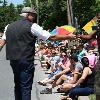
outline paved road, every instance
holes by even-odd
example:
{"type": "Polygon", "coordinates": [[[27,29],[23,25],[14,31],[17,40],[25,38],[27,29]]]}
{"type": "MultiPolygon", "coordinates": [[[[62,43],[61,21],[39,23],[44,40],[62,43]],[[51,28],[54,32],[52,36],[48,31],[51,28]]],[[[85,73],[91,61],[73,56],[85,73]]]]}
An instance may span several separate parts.
{"type": "MultiPolygon", "coordinates": [[[[5,48],[3,48],[3,49],[0,53],[0,100],[14,100],[14,96],[13,89],[14,86],[13,81],[13,75],[12,70],[9,64],[9,61],[6,60],[5,53],[5,48]]],[[[44,95],[42,94],[41,96],[40,92],[41,90],[45,88],[46,87],[41,86],[37,84],[37,81],[42,79],[46,77],[43,70],[42,70],[40,66],[40,62],[37,60],[36,59],[35,64],[38,64],[34,67],[36,67],[35,74],[34,82],[33,86],[32,95],[32,100],[51,100],[51,99],[55,100],[59,100],[60,96],[60,95],[56,93],[50,94],[44,94],[44,95]]],[[[56,92],[54,89],[53,92],[56,92]]]]}
{"type": "Polygon", "coordinates": [[[9,61],[6,60],[5,53],[5,48],[3,48],[3,49],[0,53],[0,100],[14,100],[13,89],[14,86],[13,81],[13,76],[12,71],[9,65],[9,61]]]}
{"type": "MultiPolygon", "coordinates": [[[[6,60],[5,53],[5,48],[3,48],[3,49],[0,53],[0,100],[14,100],[14,96],[13,89],[14,86],[13,81],[13,75],[12,70],[9,64],[9,61],[6,60]]],[[[56,89],[53,89],[53,93],[51,94],[40,94],[40,91],[45,88],[45,87],[38,85],[37,82],[38,81],[46,77],[46,75],[44,73],[43,69],[41,68],[39,60],[35,60],[35,64],[38,64],[34,67],[36,68],[35,73],[33,88],[32,93],[32,100],[60,100],[60,96],[62,96],[58,93],[54,93],[56,92],[56,89]]],[[[82,96],[82,100],[89,100],[87,99],[83,97],[82,96]]]]}
{"type": "Polygon", "coordinates": [[[34,98],[35,95],[36,97],[36,99],[31,99],[34,100],[52,100],[50,99],[55,100],[60,100],[60,94],[58,93],[56,93],[56,89],[57,88],[53,89],[53,93],[51,94],[40,94],[40,91],[45,88],[45,86],[41,86],[37,84],[37,80],[38,81],[47,77],[44,73],[43,69],[40,67],[40,62],[39,61],[35,61],[36,65],[38,62],[38,66],[37,64],[36,68],[34,81],[32,94],[32,98],[34,98]]]}

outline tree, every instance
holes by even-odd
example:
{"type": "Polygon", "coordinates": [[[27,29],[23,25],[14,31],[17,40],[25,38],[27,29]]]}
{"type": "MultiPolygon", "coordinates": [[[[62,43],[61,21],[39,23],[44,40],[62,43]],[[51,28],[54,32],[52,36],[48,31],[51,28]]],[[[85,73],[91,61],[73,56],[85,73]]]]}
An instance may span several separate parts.
{"type": "Polygon", "coordinates": [[[25,5],[19,4],[21,5],[17,5],[16,9],[17,7],[17,13],[20,14],[22,9],[24,6],[25,5]]]}
{"type": "Polygon", "coordinates": [[[78,22],[82,28],[89,20],[91,20],[94,16],[94,12],[91,8],[94,4],[95,6],[95,2],[97,1],[93,0],[74,0],[74,10],[73,8],[74,12],[74,16],[78,18],[78,22]]]}
{"type": "Polygon", "coordinates": [[[0,4],[2,4],[4,2],[0,0],[0,4]]]}
{"type": "Polygon", "coordinates": [[[0,31],[4,32],[3,31],[6,25],[18,19],[19,15],[19,13],[17,9],[14,4],[10,3],[12,4],[7,5],[7,1],[6,4],[2,4],[2,6],[0,6],[0,31]]]}
{"type": "MultiPolygon", "coordinates": [[[[67,0],[38,0],[39,18],[39,24],[43,26],[46,29],[53,29],[57,26],[66,25],[68,24],[67,15],[67,0]]],[[[78,20],[78,24],[79,22],[80,27],[82,27],[90,20],[94,17],[96,12],[99,10],[100,10],[100,0],[73,0],[74,2],[73,12],[75,18],[76,17],[78,20]]],[[[23,6],[31,6],[30,1],[32,2],[32,5],[36,5],[36,0],[24,0],[23,4],[22,5],[18,5],[16,6],[13,4],[8,5],[8,3],[4,0],[6,2],[2,2],[2,0],[0,0],[0,30],[3,30],[5,26],[6,25],[11,22],[17,20],[15,19],[19,18],[19,15],[23,6]]]]}
{"type": "Polygon", "coordinates": [[[6,21],[5,18],[6,20],[6,15],[5,11],[6,9],[7,1],[4,0],[4,2],[2,1],[0,1],[1,4],[0,9],[0,23],[1,21],[0,26],[0,31],[3,31],[6,21]]]}
{"type": "Polygon", "coordinates": [[[27,6],[31,7],[32,5],[36,5],[36,0],[24,0],[23,4],[26,6],[27,6]]]}
{"type": "Polygon", "coordinates": [[[61,26],[62,25],[67,24],[67,19],[66,15],[67,11],[66,12],[67,7],[66,2],[65,0],[50,0],[46,1],[48,0],[43,0],[43,2],[39,2],[39,23],[40,21],[39,25],[40,24],[46,28],[46,29],[50,28],[48,29],[53,29],[57,26],[61,26]]]}
{"type": "Polygon", "coordinates": [[[100,13],[100,0],[96,0],[95,3],[95,5],[91,6],[91,11],[92,9],[94,13],[95,12],[94,14],[99,11],[100,13]]]}

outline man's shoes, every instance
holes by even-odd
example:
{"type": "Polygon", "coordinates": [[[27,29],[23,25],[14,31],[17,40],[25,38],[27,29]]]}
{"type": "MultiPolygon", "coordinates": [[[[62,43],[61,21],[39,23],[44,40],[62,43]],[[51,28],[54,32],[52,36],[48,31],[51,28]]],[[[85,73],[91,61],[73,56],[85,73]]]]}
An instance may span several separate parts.
{"type": "Polygon", "coordinates": [[[46,86],[46,84],[41,82],[41,81],[36,82],[40,85],[45,86],[46,86]]]}
{"type": "Polygon", "coordinates": [[[51,71],[47,71],[47,72],[44,73],[46,74],[51,74],[51,71]]]}
{"type": "Polygon", "coordinates": [[[58,93],[64,93],[64,91],[62,91],[59,87],[57,90],[58,93]]]}
{"type": "Polygon", "coordinates": [[[47,88],[41,91],[40,90],[40,94],[52,94],[52,89],[47,88]]]}

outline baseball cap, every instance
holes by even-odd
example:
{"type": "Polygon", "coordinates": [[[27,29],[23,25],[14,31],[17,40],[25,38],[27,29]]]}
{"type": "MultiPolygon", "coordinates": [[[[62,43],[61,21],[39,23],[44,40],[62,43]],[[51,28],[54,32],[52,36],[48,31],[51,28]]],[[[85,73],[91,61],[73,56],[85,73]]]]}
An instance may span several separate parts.
{"type": "Polygon", "coordinates": [[[21,12],[22,13],[33,13],[37,14],[37,13],[35,9],[30,7],[24,7],[21,12]]]}

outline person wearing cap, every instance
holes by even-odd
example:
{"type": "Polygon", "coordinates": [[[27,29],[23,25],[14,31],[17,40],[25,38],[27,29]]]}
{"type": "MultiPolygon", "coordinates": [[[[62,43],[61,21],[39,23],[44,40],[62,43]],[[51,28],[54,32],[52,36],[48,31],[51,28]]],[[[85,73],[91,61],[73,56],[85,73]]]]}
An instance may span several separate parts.
{"type": "Polygon", "coordinates": [[[98,61],[96,65],[96,71],[95,84],[95,90],[96,96],[96,100],[100,100],[100,13],[99,11],[96,15],[97,19],[97,25],[96,26],[92,26],[92,30],[93,30],[90,34],[86,35],[79,35],[78,38],[81,37],[79,38],[86,39],[90,39],[94,36],[96,35],[97,36],[97,40],[98,46],[99,57],[98,61]]]}
{"type": "Polygon", "coordinates": [[[59,40],[72,39],[76,36],[72,34],[66,36],[56,35],[52,35],[47,31],[45,30],[36,23],[37,19],[37,13],[35,9],[28,7],[24,7],[21,12],[20,16],[22,16],[22,18],[21,19],[16,21],[12,23],[7,26],[5,31],[6,49],[6,56],[7,60],[10,60],[10,64],[12,68],[14,75],[15,91],[15,100],[31,100],[31,93],[33,80],[34,74],[34,70],[35,70],[34,66],[34,62],[35,46],[36,38],[42,39],[42,40],[46,41],[47,39],[52,40],[59,40]]]}

